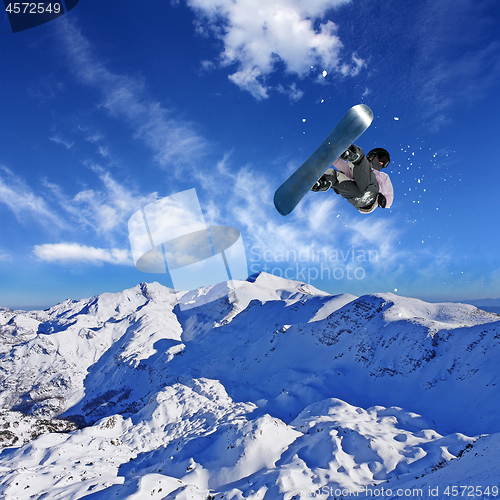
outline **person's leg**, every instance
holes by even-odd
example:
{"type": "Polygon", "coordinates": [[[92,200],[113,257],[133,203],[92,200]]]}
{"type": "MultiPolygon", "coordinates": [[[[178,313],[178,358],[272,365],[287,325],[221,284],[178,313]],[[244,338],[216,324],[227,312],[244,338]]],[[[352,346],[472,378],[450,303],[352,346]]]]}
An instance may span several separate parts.
{"type": "Polygon", "coordinates": [[[353,171],[354,179],[359,190],[362,193],[369,191],[375,194],[379,192],[379,187],[375,175],[372,170],[370,162],[365,158],[363,158],[360,163],[354,166],[353,171]]]}
{"type": "Polygon", "coordinates": [[[337,172],[334,168],[329,168],[312,187],[311,190],[315,192],[320,191],[328,191],[337,181],[337,172]]]}
{"type": "Polygon", "coordinates": [[[358,198],[362,198],[364,194],[368,191],[374,194],[378,193],[378,183],[369,163],[364,157],[361,163],[353,167],[353,173],[354,179],[350,179],[348,176],[341,172],[337,172],[337,181],[332,187],[336,193],[348,199],[358,198]]]}
{"type": "Polygon", "coordinates": [[[359,189],[355,181],[351,179],[343,173],[337,173],[337,182],[331,188],[338,194],[347,199],[359,197],[363,194],[359,189]]]}

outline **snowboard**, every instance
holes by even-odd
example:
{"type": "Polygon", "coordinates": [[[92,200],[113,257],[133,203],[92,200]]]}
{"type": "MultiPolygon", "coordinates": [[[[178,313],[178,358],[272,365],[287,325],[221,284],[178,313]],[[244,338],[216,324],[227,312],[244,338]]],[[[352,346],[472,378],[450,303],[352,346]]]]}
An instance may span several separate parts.
{"type": "Polygon", "coordinates": [[[279,213],[284,216],[292,212],[305,195],[310,191],[312,187],[350,145],[354,143],[370,125],[373,119],[373,114],[370,108],[363,104],[358,104],[350,109],[331,132],[309,158],[276,190],[274,197],[274,204],[279,213]]]}

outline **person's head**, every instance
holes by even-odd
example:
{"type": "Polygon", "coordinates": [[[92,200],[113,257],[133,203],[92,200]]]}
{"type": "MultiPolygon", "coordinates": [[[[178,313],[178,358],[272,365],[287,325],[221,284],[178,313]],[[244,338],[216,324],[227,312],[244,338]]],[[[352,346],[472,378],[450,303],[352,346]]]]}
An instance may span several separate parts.
{"type": "Polygon", "coordinates": [[[383,168],[387,167],[390,162],[390,156],[387,150],[380,148],[375,148],[370,151],[365,157],[371,162],[373,168],[377,170],[381,170],[383,168]]]}

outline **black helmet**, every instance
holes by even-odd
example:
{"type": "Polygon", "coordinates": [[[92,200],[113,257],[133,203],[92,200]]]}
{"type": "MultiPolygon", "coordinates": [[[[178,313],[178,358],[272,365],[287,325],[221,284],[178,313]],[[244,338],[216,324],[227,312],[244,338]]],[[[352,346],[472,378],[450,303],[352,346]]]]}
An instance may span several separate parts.
{"type": "Polygon", "coordinates": [[[376,157],[382,164],[379,168],[377,165],[372,167],[378,170],[387,167],[390,162],[390,156],[387,150],[386,150],[382,148],[375,148],[370,151],[366,156],[366,157],[370,162],[376,157]]]}

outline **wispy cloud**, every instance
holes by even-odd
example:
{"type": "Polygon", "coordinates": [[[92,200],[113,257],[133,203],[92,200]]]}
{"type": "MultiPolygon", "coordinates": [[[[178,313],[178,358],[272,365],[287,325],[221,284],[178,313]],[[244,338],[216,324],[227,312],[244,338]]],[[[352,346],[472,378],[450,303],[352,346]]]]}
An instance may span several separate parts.
{"type": "Polygon", "coordinates": [[[422,97],[427,106],[427,116],[434,116],[434,128],[439,128],[444,123],[448,123],[447,111],[457,100],[473,102],[483,98],[497,85],[500,78],[500,43],[492,43],[480,49],[468,51],[461,56],[459,61],[455,60],[441,60],[437,64],[422,88],[422,97]]]}
{"type": "Polygon", "coordinates": [[[109,157],[109,151],[108,147],[103,146],[99,146],[98,151],[99,154],[104,158],[109,157]]]}
{"type": "Polygon", "coordinates": [[[157,199],[157,193],[154,192],[144,196],[116,180],[108,171],[95,163],[88,167],[96,174],[101,183],[101,187],[79,191],[75,196],[70,196],[57,184],[46,181],[42,184],[50,190],[60,208],[64,210],[66,217],[70,219],[71,223],[83,228],[90,229],[94,234],[111,242],[125,239],[128,218],[141,207],[157,199]]]}
{"type": "Polygon", "coordinates": [[[194,124],[174,117],[173,112],[147,96],[144,83],[140,78],[112,72],[97,58],[95,49],[89,41],[71,22],[64,19],[59,24],[59,35],[62,42],[61,46],[66,53],[72,69],[81,82],[99,90],[102,96],[102,105],[111,115],[124,120],[132,127],[135,137],[141,140],[152,150],[159,165],[172,170],[177,173],[194,164],[206,154],[209,144],[195,129],[194,124]]]}
{"type": "MultiPolygon", "coordinates": [[[[222,40],[223,46],[219,62],[221,66],[236,66],[236,71],[229,75],[230,80],[259,99],[267,98],[271,89],[265,79],[280,66],[284,66],[286,72],[302,78],[310,74],[320,74],[333,71],[345,75],[356,75],[363,65],[363,61],[355,55],[349,63],[341,62],[341,52],[343,45],[337,34],[337,26],[331,20],[323,21],[327,11],[349,2],[350,0],[240,0],[187,0],[187,4],[198,14],[198,32],[208,35],[212,34],[222,40]]],[[[293,99],[298,99],[302,95],[296,90],[292,90],[289,95],[293,99]]]]}
{"type": "Polygon", "coordinates": [[[242,233],[246,247],[254,255],[258,254],[278,265],[292,249],[297,254],[309,255],[312,251],[331,255],[340,250],[346,252],[354,247],[358,250],[374,251],[383,265],[392,265],[403,257],[397,243],[400,233],[398,220],[379,214],[361,215],[343,199],[331,191],[327,193],[312,193],[306,196],[289,217],[283,217],[278,214],[272,202],[274,190],[277,186],[276,180],[269,174],[254,171],[248,165],[238,169],[230,166],[231,158],[227,156],[217,169],[212,169],[213,180],[207,193],[208,200],[203,199],[202,204],[205,210],[207,222],[211,224],[230,224],[238,228],[242,233]],[[224,205],[216,202],[222,195],[225,200],[224,205]],[[223,178],[225,182],[217,182],[217,176],[223,178]],[[225,192],[220,191],[222,185],[225,192]]]}
{"type": "Polygon", "coordinates": [[[85,140],[91,143],[92,144],[98,143],[98,142],[103,140],[104,136],[100,133],[96,131],[90,131],[87,127],[79,125],[79,130],[81,130],[84,134],[85,132],[85,140]]]}
{"type": "Polygon", "coordinates": [[[448,121],[447,112],[452,105],[459,101],[473,102],[482,98],[498,85],[500,74],[500,44],[496,36],[488,39],[488,34],[497,28],[493,21],[498,4],[497,0],[486,0],[482,2],[467,0],[456,2],[449,0],[434,0],[430,2],[424,2],[414,25],[419,41],[419,56],[414,68],[414,82],[424,106],[426,117],[432,117],[434,130],[439,128],[448,121]]]}
{"type": "Polygon", "coordinates": [[[366,62],[355,54],[353,54],[351,64],[343,63],[340,68],[340,72],[345,76],[357,76],[366,64],[366,62]]]}
{"type": "Polygon", "coordinates": [[[65,148],[69,150],[70,149],[73,147],[74,143],[72,140],[72,142],[65,140],[58,135],[55,135],[49,138],[51,141],[64,146],[65,148]]]}
{"type": "MultiPolygon", "coordinates": [[[[4,167],[0,167],[0,202],[7,206],[21,224],[28,225],[35,224],[44,228],[50,234],[65,235],[65,238],[105,241],[111,245],[124,247],[109,250],[72,243],[39,245],[35,247],[35,255],[41,260],[48,262],[67,262],[127,264],[129,259],[127,223],[131,215],[142,207],[156,200],[158,196],[156,192],[143,196],[115,179],[109,172],[97,165],[90,165],[101,183],[101,188],[80,191],[75,195],[69,196],[60,185],[43,180],[39,186],[40,192],[35,192],[23,179],[4,167]]],[[[0,249],[0,261],[10,260],[10,255],[0,249]]]]}
{"type": "Polygon", "coordinates": [[[280,93],[287,95],[291,101],[297,101],[301,99],[304,94],[303,90],[298,89],[296,83],[293,83],[288,89],[286,88],[281,84],[280,83],[277,87],[277,91],[280,93]]]}
{"type": "Polygon", "coordinates": [[[4,203],[15,216],[18,221],[23,224],[34,222],[43,226],[51,230],[56,229],[63,229],[68,227],[64,219],[59,216],[56,211],[51,208],[43,197],[34,193],[21,177],[17,176],[8,169],[4,167],[0,167],[0,203],[4,203]]]}
{"type": "Polygon", "coordinates": [[[5,250],[0,249],[0,262],[4,262],[12,260],[12,256],[9,252],[3,251],[5,250]]]}
{"type": "Polygon", "coordinates": [[[55,99],[58,94],[63,90],[63,85],[51,74],[41,76],[38,82],[28,88],[28,94],[33,98],[43,103],[55,99]]]}
{"type": "Polygon", "coordinates": [[[400,251],[395,252],[395,245],[401,233],[397,226],[397,222],[387,218],[377,218],[367,215],[360,218],[350,221],[349,228],[350,232],[349,239],[350,244],[357,246],[370,246],[377,249],[378,254],[381,259],[386,262],[394,260],[402,255],[400,251]]]}
{"type": "Polygon", "coordinates": [[[36,258],[42,261],[52,263],[75,264],[73,263],[98,265],[106,264],[123,265],[134,265],[129,251],[122,249],[105,249],[92,247],[75,243],[59,243],[55,244],[51,244],[35,245],[33,252],[36,258]]]}

